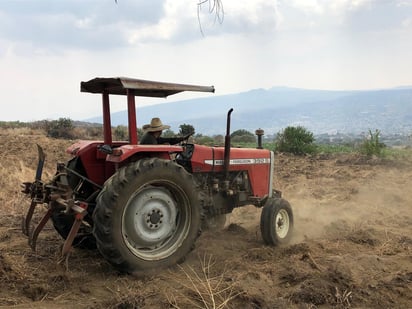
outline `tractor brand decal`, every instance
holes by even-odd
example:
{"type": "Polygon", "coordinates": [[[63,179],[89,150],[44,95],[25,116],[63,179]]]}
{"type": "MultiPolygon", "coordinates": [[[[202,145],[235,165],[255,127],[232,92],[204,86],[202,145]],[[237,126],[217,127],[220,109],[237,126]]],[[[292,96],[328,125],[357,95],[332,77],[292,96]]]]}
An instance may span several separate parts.
{"type": "MultiPolygon", "coordinates": [[[[271,162],[270,158],[243,158],[241,159],[231,159],[229,164],[232,165],[244,165],[263,164],[268,164],[271,162]]],[[[224,160],[205,160],[204,163],[210,165],[222,165],[224,164],[224,160]]]]}

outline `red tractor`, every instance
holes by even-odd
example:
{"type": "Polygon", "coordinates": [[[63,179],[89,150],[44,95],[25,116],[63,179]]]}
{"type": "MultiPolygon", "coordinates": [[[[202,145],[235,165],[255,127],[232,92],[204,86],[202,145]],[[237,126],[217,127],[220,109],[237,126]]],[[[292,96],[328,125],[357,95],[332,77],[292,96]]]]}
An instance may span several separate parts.
{"type": "Polygon", "coordinates": [[[86,82],[81,82],[81,91],[102,94],[104,141],[79,141],[66,150],[72,157],[66,164],[58,163],[56,173],[51,181],[44,183],[41,178],[45,157],[42,148],[38,145],[39,159],[35,181],[24,183],[23,191],[32,201],[22,225],[23,232],[29,237],[29,243],[34,250],[40,232],[50,218],[54,227],[65,240],[62,251],[63,256],[67,256],[72,246],[80,247],[97,248],[104,257],[119,270],[130,273],[168,266],[181,262],[192,249],[203,228],[223,227],[227,216],[234,208],[252,204],[263,208],[260,223],[264,244],[275,245],[287,243],[291,237],[293,225],[293,215],[289,203],[281,197],[280,191],[273,190],[274,155],[272,151],[262,149],[261,145],[256,149],[230,148],[230,118],[233,108],[227,113],[227,127],[224,147],[209,147],[190,143],[186,140],[179,145],[139,145],[137,136],[135,96],[164,97],[184,91],[215,92],[213,87],[157,82],[127,78],[96,78],[86,82]],[[129,141],[112,141],[109,99],[109,95],[125,95],[127,99],[129,141]],[[37,204],[47,204],[47,212],[34,229],[30,229],[33,214],[37,204]]]}

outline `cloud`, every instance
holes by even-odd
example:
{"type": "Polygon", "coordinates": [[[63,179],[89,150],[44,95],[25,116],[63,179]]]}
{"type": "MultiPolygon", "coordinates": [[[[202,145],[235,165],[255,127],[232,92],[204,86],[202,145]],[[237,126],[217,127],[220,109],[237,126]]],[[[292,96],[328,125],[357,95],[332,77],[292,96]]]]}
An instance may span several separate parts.
{"type": "Polygon", "coordinates": [[[224,13],[218,16],[213,12],[209,11],[208,3],[199,6],[197,1],[177,0],[120,0],[117,4],[113,1],[94,0],[90,1],[72,0],[70,2],[49,0],[37,1],[1,0],[0,5],[0,36],[2,40],[10,42],[16,52],[20,54],[26,54],[31,51],[47,50],[51,52],[56,52],[60,49],[108,50],[153,42],[164,41],[173,42],[177,44],[202,39],[202,31],[207,36],[220,36],[228,33],[243,34],[274,32],[279,19],[279,14],[277,8],[277,1],[258,0],[254,1],[240,0],[222,0],[224,13]],[[219,21],[219,16],[224,19],[223,25],[219,21]]]}
{"type": "Polygon", "coordinates": [[[312,13],[320,15],[323,14],[329,14],[331,13],[336,14],[340,14],[346,11],[359,9],[367,5],[373,1],[371,0],[290,0],[289,3],[292,6],[300,10],[307,12],[308,14],[312,14],[312,13]]]}
{"type": "Polygon", "coordinates": [[[177,44],[197,40],[203,39],[202,33],[207,37],[214,36],[220,36],[228,34],[240,34],[245,35],[252,34],[273,32],[275,30],[279,15],[277,9],[277,1],[271,1],[257,0],[253,1],[239,0],[235,1],[231,0],[222,0],[223,10],[217,12],[211,8],[211,3],[207,2],[197,6],[189,5],[187,0],[166,0],[164,6],[164,14],[160,20],[154,24],[149,24],[141,28],[134,30],[130,37],[129,42],[136,44],[144,42],[168,40],[177,44]]]}
{"type": "MultiPolygon", "coordinates": [[[[198,0],[119,0],[117,5],[113,0],[75,0],[67,1],[45,0],[0,0],[0,53],[1,81],[4,91],[0,93],[0,101],[14,107],[2,112],[1,119],[42,119],[52,117],[86,118],[100,113],[100,104],[90,102],[90,96],[79,93],[79,82],[99,76],[126,76],[138,78],[210,85],[215,84],[218,95],[280,85],[307,88],[330,89],[364,89],[390,87],[410,83],[412,39],[412,6],[409,1],[368,0],[223,0],[224,20],[221,24],[205,4],[197,14],[198,0]],[[199,20],[204,34],[200,33],[199,20]]],[[[123,102],[113,106],[113,111],[125,109],[123,102]]],[[[178,95],[167,100],[174,100],[178,95]]]]}
{"type": "MultiPolygon", "coordinates": [[[[359,32],[399,25],[401,21],[397,19],[401,13],[399,8],[408,8],[408,2],[402,1],[342,0],[221,0],[223,7],[222,14],[217,17],[214,12],[210,12],[210,1],[199,6],[197,0],[119,0],[117,4],[113,1],[90,0],[86,1],[78,0],[64,1],[46,0],[40,1],[18,0],[1,0],[0,5],[0,36],[3,43],[9,42],[8,48],[19,54],[42,53],[55,53],[69,49],[93,50],[97,51],[124,48],[157,42],[165,42],[179,44],[203,39],[201,32],[206,36],[238,35],[251,36],[275,35],[279,31],[308,30],[329,27],[346,27],[359,32]]],[[[409,10],[405,10],[402,18],[404,26],[408,24],[409,10]]]]}
{"type": "Polygon", "coordinates": [[[0,5],[0,34],[3,40],[7,40],[16,46],[31,46],[35,49],[41,48],[62,49],[72,48],[85,49],[110,49],[122,47],[128,45],[127,36],[130,29],[134,29],[155,23],[160,19],[163,13],[163,1],[159,0],[123,0],[117,6],[114,1],[102,1],[98,0],[88,1],[75,0],[67,1],[35,1],[1,0],[0,5]]]}

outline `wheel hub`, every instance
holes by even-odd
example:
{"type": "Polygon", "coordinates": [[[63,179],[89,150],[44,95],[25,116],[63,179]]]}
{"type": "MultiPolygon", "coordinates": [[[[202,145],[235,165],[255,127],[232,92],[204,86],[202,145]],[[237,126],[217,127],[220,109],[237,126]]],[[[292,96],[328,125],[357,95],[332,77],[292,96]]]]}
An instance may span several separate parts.
{"type": "Polygon", "coordinates": [[[279,237],[282,238],[286,237],[289,231],[289,216],[286,210],[282,209],[283,210],[280,210],[276,217],[275,223],[276,227],[276,232],[279,237]]]}
{"type": "Polygon", "coordinates": [[[155,187],[147,187],[135,194],[129,201],[127,211],[123,219],[123,231],[125,239],[134,249],[154,249],[169,239],[176,229],[176,219],[178,215],[178,207],[168,191],[164,189],[155,187]]]}
{"type": "Polygon", "coordinates": [[[150,213],[148,213],[146,222],[150,228],[157,228],[162,222],[161,218],[162,220],[163,215],[161,211],[157,209],[153,209],[150,213]]]}
{"type": "Polygon", "coordinates": [[[282,218],[278,218],[277,223],[277,227],[278,229],[282,229],[282,227],[284,224],[284,219],[282,218]]]}

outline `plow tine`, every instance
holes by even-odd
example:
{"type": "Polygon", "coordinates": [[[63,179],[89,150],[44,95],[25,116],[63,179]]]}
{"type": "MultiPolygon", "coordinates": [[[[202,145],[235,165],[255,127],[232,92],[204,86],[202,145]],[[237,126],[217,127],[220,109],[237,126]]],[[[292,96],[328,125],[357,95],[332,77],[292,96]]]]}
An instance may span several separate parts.
{"type": "MultiPolygon", "coordinates": [[[[43,184],[41,182],[41,178],[45,161],[46,156],[41,146],[37,143],[38,155],[38,163],[36,171],[35,180],[32,184],[28,182],[23,183],[23,188],[22,192],[26,194],[31,194],[31,203],[28,210],[26,216],[22,220],[22,231],[24,235],[29,236],[29,243],[32,243],[31,237],[29,235],[30,225],[34,212],[36,205],[37,204],[41,203],[42,198],[38,196],[42,189],[43,184]]],[[[36,232],[39,233],[40,231],[36,232]]]]}
{"type": "Polygon", "coordinates": [[[76,219],[72,226],[72,227],[69,234],[64,243],[61,254],[62,254],[62,258],[63,257],[67,256],[72,246],[73,241],[75,237],[77,234],[82,222],[81,220],[76,219]]]}
{"type": "Polygon", "coordinates": [[[41,179],[43,168],[46,156],[41,146],[37,144],[38,152],[38,164],[36,172],[35,180],[36,180],[40,181],[41,179]]]}
{"type": "Polygon", "coordinates": [[[87,210],[86,210],[88,206],[87,203],[80,203],[80,205],[72,205],[71,208],[76,214],[75,215],[75,220],[67,237],[62,248],[61,257],[59,261],[59,263],[65,263],[66,270],[68,270],[68,260],[71,248],[74,240],[78,232],[84,218],[87,214],[87,210]]]}
{"type": "Polygon", "coordinates": [[[53,209],[51,208],[49,208],[46,213],[41,220],[33,232],[29,237],[29,244],[33,251],[35,251],[36,247],[36,242],[39,234],[44,227],[47,222],[51,216],[53,211],[53,209]]]}
{"type": "Polygon", "coordinates": [[[27,213],[25,217],[22,221],[22,231],[24,235],[29,236],[30,224],[31,220],[33,216],[36,205],[37,204],[33,198],[27,213]]]}

